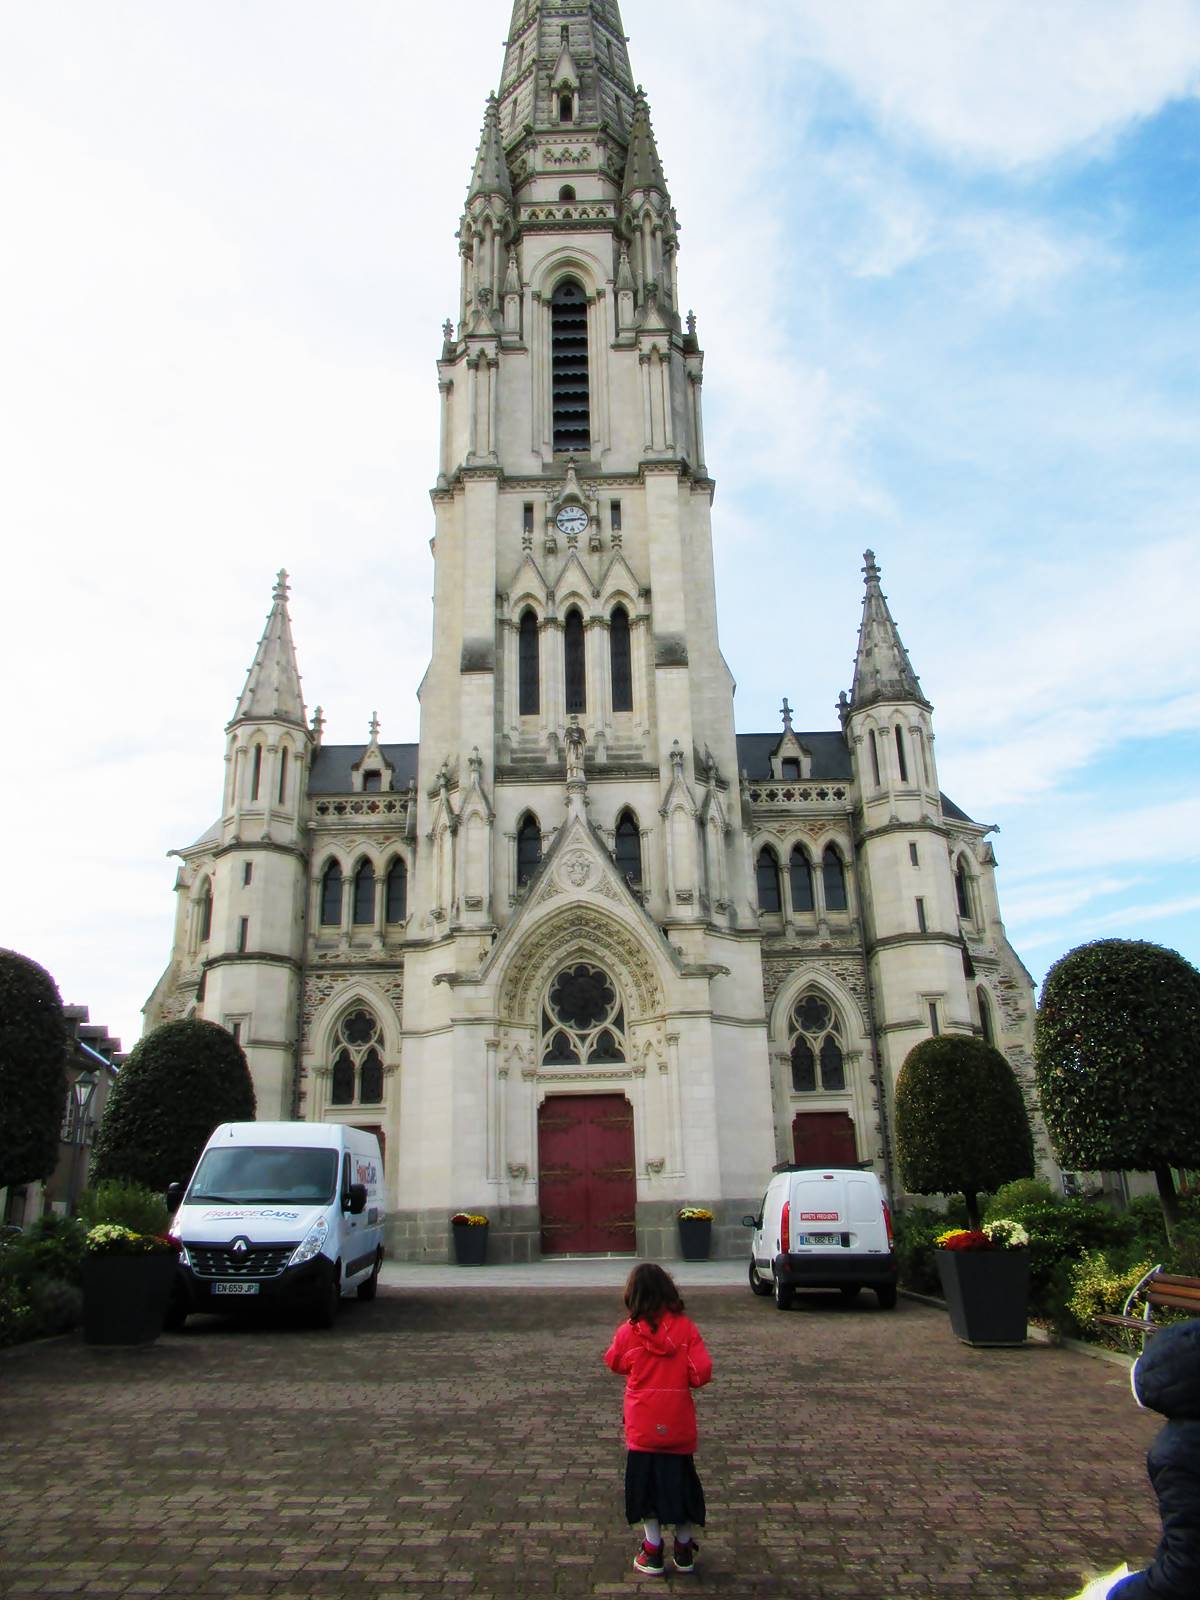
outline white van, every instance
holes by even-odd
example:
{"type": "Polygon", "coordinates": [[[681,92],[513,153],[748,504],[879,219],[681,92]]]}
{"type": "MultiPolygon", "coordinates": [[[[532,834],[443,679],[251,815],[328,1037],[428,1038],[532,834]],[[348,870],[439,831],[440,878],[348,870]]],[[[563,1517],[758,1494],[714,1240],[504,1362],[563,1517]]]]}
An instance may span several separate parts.
{"type": "Polygon", "coordinates": [[[856,1169],[800,1168],[788,1164],[774,1169],[758,1216],[742,1218],[745,1225],[754,1228],[748,1278],[754,1294],[773,1295],[780,1310],[789,1309],[797,1288],[837,1288],[846,1301],[853,1300],[863,1286],[873,1289],[881,1309],[893,1309],[897,1299],[897,1273],[890,1212],[876,1174],[856,1169]]]}
{"type": "Polygon", "coordinates": [[[322,1327],[333,1325],[342,1296],[355,1289],[360,1300],[374,1299],[383,1255],[385,1204],[382,1160],[377,1137],[350,1126],[300,1122],[243,1122],[218,1125],[209,1140],[188,1185],[172,1184],[166,1198],[174,1214],[169,1232],[181,1247],[177,1292],[168,1316],[168,1326],[180,1327],[190,1312],[232,1312],[268,1303],[305,1308],[322,1327]]]}

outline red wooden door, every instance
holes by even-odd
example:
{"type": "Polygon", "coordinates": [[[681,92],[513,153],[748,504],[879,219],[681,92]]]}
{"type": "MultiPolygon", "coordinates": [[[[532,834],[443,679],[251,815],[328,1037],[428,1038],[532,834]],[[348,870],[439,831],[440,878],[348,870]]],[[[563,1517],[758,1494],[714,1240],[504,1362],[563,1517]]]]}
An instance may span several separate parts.
{"type": "Polygon", "coordinates": [[[810,1167],[824,1166],[837,1168],[855,1166],[858,1161],[853,1122],[845,1112],[829,1113],[797,1113],[793,1122],[794,1163],[799,1166],[810,1167]]]}
{"type": "Polygon", "coordinates": [[[634,1253],[636,1245],[633,1114],[630,1106],[622,1095],[561,1095],[548,1098],[539,1109],[539,1197],[543,1255],[618,1253],[634,1253]]]}

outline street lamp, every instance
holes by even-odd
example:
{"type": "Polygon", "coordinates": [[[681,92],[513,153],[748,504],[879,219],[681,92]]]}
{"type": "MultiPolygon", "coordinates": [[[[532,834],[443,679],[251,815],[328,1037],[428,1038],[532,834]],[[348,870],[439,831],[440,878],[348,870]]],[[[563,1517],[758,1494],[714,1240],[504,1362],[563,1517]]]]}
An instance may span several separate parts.
{"type": "Polygon", "coordinates": [[[69,1214],[74,1214],[78,1196],[80,1169],[83,1148],[86,1143],[88,1123],[88,1114],[100,1077],[94,1070],[79,1073],[72,1087],[76,1111],[73,1133],[73,1145],[68,1210],[69,1214]]]}

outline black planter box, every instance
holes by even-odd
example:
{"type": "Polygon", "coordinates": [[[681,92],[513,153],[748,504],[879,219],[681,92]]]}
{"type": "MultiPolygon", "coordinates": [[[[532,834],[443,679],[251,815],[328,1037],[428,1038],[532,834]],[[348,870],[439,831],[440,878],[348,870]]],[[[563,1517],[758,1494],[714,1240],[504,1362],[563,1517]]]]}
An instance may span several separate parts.
{"type": "Polygon", "coordinates": [[[177,1271],[177,1257],[173,1251],[134,1256],[92,1256],[84,1259],[82,1275],[84,1339],[86,1343],[102,1345],[136,1345],[152,1342],[161,1333],[177,1271]]]}
{"type": "Polygon", "coordinates": [[[472,1266],[485,1264],[487,1251],[488,1225],[452,1224],[455,1260],[458,1265],[472,1266]]]}
{"type": "Polygon", "coordinates": [[[709,1219],[679,1218],[678,1223],[681,1253],[683,1260],[707,1260],[710,1252],[712,1223],[709,1219]]]}
{"type": "Polygon", "coordinates": [[[935,1252],[938,1271],[954,1334],[963,1342],[976,1346],[1018,1346],[1026,1341],[1029,1283],[1029,1251],[1025,1248],[1006,1250],[952,1251],[940,1249],[935,1252]]]}

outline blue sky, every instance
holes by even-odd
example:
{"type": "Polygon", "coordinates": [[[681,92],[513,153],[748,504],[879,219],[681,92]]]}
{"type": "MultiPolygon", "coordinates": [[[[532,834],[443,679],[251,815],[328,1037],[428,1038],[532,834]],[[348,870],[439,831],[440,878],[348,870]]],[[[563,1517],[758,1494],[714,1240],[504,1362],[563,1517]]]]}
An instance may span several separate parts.
{"type": "MultiPolygon", "coordinates": [[[[680,288],[700,320],[723,649],[736,679],[739,730],[773,729],[785,694],[803,728],[832,728],[837,691],[849,687],[860,610],[862,550],[875,549],[894,613],[934,711],[941,784],[973,816],[995,824],[1008,934],[1036,978],[1073,944],[1113,934],[1159,940],[1200,961],[1199,683],[1194,600],[1199,500],[1200,6],[1188,0],[838,0],[760,0],[754,7],[623,0],[635,74],[645,85],[681,226],[680,288]]],[[[332,742],[358,739],[377,710],[387,739],[412,739],[430,636],[429,488],[437,468],[435,358],[457,287],[455,230],[508,15],[505,0],[470,0],[439,17],[368,0],[163,7],[149,0],[44,0],[0,16],[0,268],[8,291],[0,307],[0,519],[10,551],[2,630],[7,732],[3,822],[12,853],[0,939],[44,961],[64,991],[130,1042],[170,947],[173,866],[165,853],[204,831],[219,805],[224,733],[282,566],[293,574],[293,621],[308,705],[323,704],[332,742]]]]}

